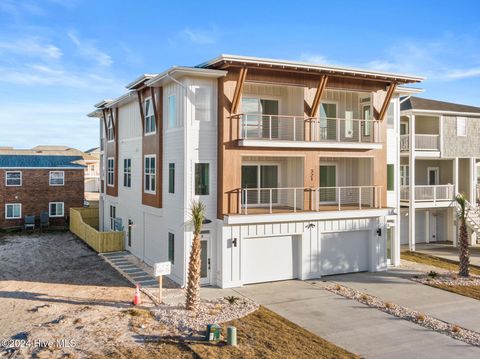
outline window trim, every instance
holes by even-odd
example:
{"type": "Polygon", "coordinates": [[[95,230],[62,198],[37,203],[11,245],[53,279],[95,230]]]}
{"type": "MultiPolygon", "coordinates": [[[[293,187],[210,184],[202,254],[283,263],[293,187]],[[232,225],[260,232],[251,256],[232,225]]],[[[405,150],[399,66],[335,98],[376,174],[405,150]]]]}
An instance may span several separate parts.
{"type": "MultiPolygon", "coordinates": [[[[152,194],[156,194],[156,190],[157,188],[156,183],[157,177],[156,179],[157,167],[156,154],[148,154],[150,155],[145,155],[143,161],[144,166],[143,173],[143,192],[145,193],[152,194]],[[147,190],[146,187],[147,182],[146,163],[145,163],[147,158],[154,158],[155,160],[155,172],[153,173],[155,181],[154,180],[155,185],[155,189],[153,191],[151,190],[147,190]]],[[[150,176],[153,174],[149,173],[147,174],[150,176]]]]}
{"type": "Polygon", "coordinates": [[[132,168],[132,159],[130,158],[124,158],[123,161],[123,187],[127,188],[131,188],[132,168]],[[129,169],[128,173],[126,170],[126,166],[125,165],[126,161],[129,161],[129,169]],[[126,174],[128,177],[128,187],[127,185],[125,179],[126,181],[126,174]]]}
{"type": "Polygon", "coordinates": [[[21,187],[23,183],[23,175],[22,171],[5,171],[5,186],[8,187],[21,187]],[[20,173],[20,184],[17,185],[17,184],[14,185],[8,184],[7,180],[8,178],[8,174],[10,173],[20,173]]]}
{"type": "Polygon", "coordinates": [[[49,171],[49,186],[64,186],[65,184],[65,172],[63,171],[49,171]],[[62,183],[60,184],[52,184],[52,173],[62,173],[62,183]]]}
{"type": "Polygon", "coordinates": [[[152,96],[149,96],[144,99],[143,103],[144,117],[143,122],[144,120],[144,131],[143,131],[145,136],[153,135],[157,133],[157,128],[156,124],[155,111],[154,104],[152,96]],[[154,130],[155,131],[151,131],[147,132],[147,117],[153,118],[154,130]],[[147,110],[146,103],[147,105],[147,100],[150,101],[150,105],[152,106],[153,115],[151,116],[147,116],[147,110]]]}
{"type": "Polygon", "coordinates": [[[49,217],[51,218],[55,218],[64,217],[65,213],[65,206],[64,202],[49,202],[49,217]],[[62,214],[58,214],[52,215],[51,210],[51,205],[54,204],[55,204],[57,210],[57,205],[60,204],[62,205],[62,214]]]}
{"type": "Polygon", "coordinates": [[[115,187],[115,158],[113,157],[108,157],[107,160],[106,177],[106,182],[108,187],[115,187]],[[111,174],[112,172],[112,182],[110,185],[109,180],[109,172],[110,174],[109,167],[109,162],[111,159],[113,164],[111,174]]]}
{"type": "Polygon", "coordinates": [[[5,219],[9,220],[14,219],[21,219],[22,217],[22,204],[20,203],[5,203],[5,219]],[[8,213],[7,210],[8,206],[16,206],[17,204],[20,208],[19,217],[8,217],[7,214],[8,213]]]}

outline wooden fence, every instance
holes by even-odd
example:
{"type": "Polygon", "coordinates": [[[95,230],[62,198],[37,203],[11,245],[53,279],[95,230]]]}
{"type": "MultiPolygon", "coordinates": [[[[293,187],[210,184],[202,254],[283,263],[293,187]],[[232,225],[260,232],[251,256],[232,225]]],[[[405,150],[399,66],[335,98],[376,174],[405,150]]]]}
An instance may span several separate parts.
{"type": "Polygon", "coordinates": [[[98,253],[120,251],[124,250],[124,232],[120,231],[100,232],[98,231],[99,219],[99,208],[70,208],[70,231],[80,238],[98,253]]]}

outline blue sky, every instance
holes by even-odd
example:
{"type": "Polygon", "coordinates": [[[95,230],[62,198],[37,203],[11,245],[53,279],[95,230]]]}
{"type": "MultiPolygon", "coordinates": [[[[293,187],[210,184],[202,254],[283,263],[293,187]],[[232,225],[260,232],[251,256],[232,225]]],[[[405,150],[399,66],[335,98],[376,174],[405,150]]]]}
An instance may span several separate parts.
{"type": "Polygon", "coordinates": [[[173,65],[195,65],[222,53],[279,58],[349,66],[422,75],[428,78],[421,86],[426,90],[425,97],[480,106],[480,2],[474,1],[437,1],[303,1],[290,2],[270,1],[215,2],[197,1],[167,2],[163,1],[57,0],[32,1],[0,0],[0,145],[27,148],[39,144],[60,144],[85,149],[96,146],[98,142],[98,122],[85,116],[99,100],[118,96],[125,92],[124,85],[143,73],[159,72],[173,65]]]}

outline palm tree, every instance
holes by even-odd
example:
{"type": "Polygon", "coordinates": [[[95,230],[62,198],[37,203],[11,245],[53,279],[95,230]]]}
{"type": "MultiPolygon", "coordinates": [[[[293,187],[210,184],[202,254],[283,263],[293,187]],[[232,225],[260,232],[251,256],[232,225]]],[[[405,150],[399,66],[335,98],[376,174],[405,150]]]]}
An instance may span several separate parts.
{"type": "Polygon", "coordinates": [[[201,268],[201,233],[202,227],[205,217],[205,205],[200,201],[193,201],[190,210],[191,222],[193,226],[193,239],[189,261],[187,285],[186,290],[186,303],[185,305],[188,310],[197,310],[199,299],[201,268]]]}
{"type": "Polygon", "coordinates": [[[459,254],[459,275],[463,277],[469,277],[469,260],[468,239],[468,235],[466,221],[466,197],[462,194],[458,194],[455,199],[460,208],[459,218],[460,222],[460,228],[458,236],[459,254]]]}

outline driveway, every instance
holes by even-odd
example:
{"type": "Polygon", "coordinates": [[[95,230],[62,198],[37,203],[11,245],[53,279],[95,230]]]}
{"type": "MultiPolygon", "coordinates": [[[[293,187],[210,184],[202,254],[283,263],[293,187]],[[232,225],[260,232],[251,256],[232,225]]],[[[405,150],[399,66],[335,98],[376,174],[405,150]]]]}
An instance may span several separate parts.
{"type": "MultiPolygon", "coordinates": [[[[355,301],[343,298],[325,290],[325,283],[320,281],[294,281],[289,281],[249,285],[241,288],[228,290],[252,299],[299,325],[316,334],[348,350],[368,358],[451,358],[455,357],[472,358],[480,358],[480,349],[438,333],[428,330],[410,322],[396,318],[380,311],[365,306],[355,301]]],[[[396,286],[397,282],[393,281],[384,286],[396,286]]],[[[349,277],[351,283],[355,283],[352,276],[344,276],[345,280],[349,277]]],[[[416,296],[415,292],[410,291],[410,296],[416,296]]],[[[329,278],[334,281],[339,278],[329,278]]]]}

